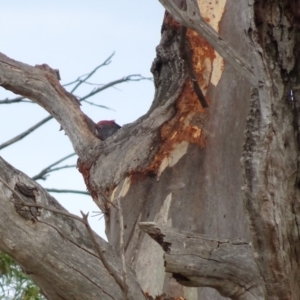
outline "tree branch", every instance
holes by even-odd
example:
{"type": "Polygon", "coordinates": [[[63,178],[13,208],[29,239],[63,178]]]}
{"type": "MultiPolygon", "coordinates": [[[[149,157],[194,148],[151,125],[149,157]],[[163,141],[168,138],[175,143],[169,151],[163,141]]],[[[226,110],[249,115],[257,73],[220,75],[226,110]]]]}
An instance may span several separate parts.
{"type": "Polygon", "coordinates": [[[219,239],[192,232],[182,231],[164,226],[157,223],[147,222],[139,224],[140,228],[161,245],[165,253],[164,257],[166,272],[172,273],[174,277],[180,284],[191,287],[208,286],[217,289],[222,296],[238,300],[264,299],[263,288],[261,284],[261,278],[253,256],[251,246],[247,243],[240,240],[234,241],[226,239],[219,239]]]}
{"type": "Polygon", "coordinates": [[[44,180],[46,179],[45,175],[49,173],[57,170],[63,168],[70,167],[72,166],[65,166],[58,168],[53,169],[53,167],[66,160],[67,159],[76,155],[77,154],[73,153],[62,158],[48,166],[41,171],[36,175],[32,177],[31,178],[31,179],[36,180],[40,179],[44,180]]]}
{"type": "MultiPolygon", "coordinates": [[[[71,299],[75,298],[86,299],[122,299],[122,290],[117,287],[115,281],[104,266],[100,263],[97,253],[88,233],[80,217],[70,214],[50,195],[39,185],[21,172],[16,170],[0,158],[0,204],[0,250],[12,256],[33,279],[43,291],[48,299],[71,299]],[[16,205],[40,209],[36,216],[38,223],[32,219],[26,219],[18,209],[16,205]],[[22,189],[15,189],[21,185],[22,189]]],[[[117,253],[103,240],[93,233],[97,242],[101,247],[107,261],[117,273],[121,275],[121,262],[117,253]]],[[[134,274],[128,266],[129,294],[130,299],[146,299],[136,280],[134,274]]]]}
{"type": "Polygon", "coordinates": [[[52,119],[52,116],[48,116],[39,122],[22,133],[9,140],[5,142],[0,145],[0,150],[9,146],[21,140],[28,135],[40,127],[47,122],[52,119]]]}
{"type": "Polygon", "coordinates": [[[65,90],[59,83],[56,72],[46,65],[37,66],[33,67],[20,62],[15,61],[0,53],[0,85],[4,88],[28,98],[37,103],[54,116],[61,125],[71,141],[75,152],[82,158],[87,157],[90,149],[100,142],[96,137],[89,127],[86,116],[81,111],[77,99],[65,90]]]}
{"type": "Polygon", "coordinates": [[[95,233],[94,233],[89,224],[88,219],[88,214],[84,214],[82,211],[81,213],[83,217],[83,222],[85,225],[89,233],[95,247],[97,251],[99,257],[101,261],[106,268],[115,280],[123,292],[124,292],[124,286],[122,281],[122,277],[116,272],[108,262],[105,257],[104,254],[105,251],[103,250],[97,241],[95,233]]]}
{"type": "MultiPolygon", "coordinates": [[[[100,87],[95,89],[91,92],[84,96],[80,98],[79,102],[83,101],[96,106],[109,109],[105,106],[98,105],[87,101],[85,100],[93,96],[106,89],[114,86],[118,84],[130,81],[151,80],[151,78],[147,78],[140,75],[129,75],[122,78],[108,83],[100,87]]],[[[34,131],[53,118],[52,114],[39,122],[22,133],[0,145],[0,150],[13,144],[19,141],[34,131]]],[[[106,60],[106,61],[86,75],[88,79],[89,77],[90,79],[90,75],[95,73],[100,67],[101,66],[108,64],[109,59],[111,58],[113,54],[106,60]]],[[[78,80],[63,86],[65,86],[78,82],[79,78],[78,80]]],[[[84,83],[86,81],[81,79],[80,83],[84,83]]],[[[74,87],[72,91],[75,91],[74,87]]],[[[19,97],[23,99],[25,98],[23,97],[19,97]]],[[[79,85],[77,85],[78,89],[79,85]]]]}
{"type": "Polygon", "coordinates": [[[233,68],[250,82],[252,86],[256,87],[258,84],[260,78],[256,78],[254,74],[251,66],[244,58],[234,51],[234,50],[227,42],[223,40],[213,28],[204,20],[199,11],[197,4],[194,4],[194,0],[186,0],[187,9],[184,11],[179,8],[174,1],[170,0],[159,0],[160,2],[171,15],[177,21],[185,26],[194,30],[208,42],[225,60],[227,62],[231,64],[233,68]]]}
{"type": "Polygon", "coordinates": [[[46,191],[56,193],[68,193],[79,194],[91,196],[89,195],[91,194],[85,191],[74,190],[64,189],[59,189],[49,188],[45,188],[46,191]]]}
{"type": "MultiPolygon", "coordinates": [[[[121,277],[110,264],[106,259],[103,252],[105,252],[97,241],[97,236],[91,228],[88,221],[88,213],[84,214],[81,210],[82,218],[81,218],[76,215],[60,210],[47,207],[37,204],[33,204],[25,202],[20,194],[9,186],[0,176],[0,181],[15,195],[16,195],[19,201],[17,203],[13,201],[13,203],[19,205],[23,207],[32,207],[40,209],[44,209],[51,212],[69,217],[82,223],[86,226],[88,232],[97,251],[99,258],[105,267],[113,277],[116,282],[126,295],[126,300],[127,298],[128,286],[124,286],[125,280],[123,284],[121,277]]],[[[124,262],[122,258],[122,274],[124,271],[124,262]]]]}
{"type": "Polygon", "coordinates": [[[97,106],[95,107],[103,108],[108,110],[112,110],[115,111],[115,110],[109,107],[102,105],[96,104],[96,103],[85,100],[82,100],[82,102],[86,103],[92,106],[97,106]]]}
{"type": "Polygon", "coordinates": [[[114,56],[115,52],[113,52],[103,63],[96,67],[96,68],[86,75],[85,75],[82,76],[77,79],[78,83],[75,86],[71,91],[71,93],[75,93],[74,92],[80,85],[84,83],[98,71],[98,69],[111,63],[111,58],[114,56]],[[85,76],[85,78],[83,79],[80,78],[84,77],[85,76]]]}
{"type": "MultiPolygon", "coordinates": [[[[0,100],[0,104],[9,104],[23,102],[28,102],[26,101],[23,100],[26,98],[22,97],[17,97],[13,99],[8,99],[0,100]]],[[[31,101],[27,101],[29,102],[31,101]]]]}
{"type": "Polygon", "coordinates": [[[121,83],[131,81],[152,80],[151,79],[151,78],[144,77],[139,74],[133,74],[121,78],[117,80],[110,82],[109,83],[104,85],[101,87],[95,89],[84,97],[81,97],[79,101],[83,101],[88,98],[108,88],[121,83]]]}

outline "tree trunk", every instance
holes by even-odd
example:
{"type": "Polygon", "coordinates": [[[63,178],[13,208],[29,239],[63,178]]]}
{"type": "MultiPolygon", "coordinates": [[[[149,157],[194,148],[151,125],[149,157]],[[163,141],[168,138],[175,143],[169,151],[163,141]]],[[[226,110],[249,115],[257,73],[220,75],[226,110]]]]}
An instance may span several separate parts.
{"type": "MultiPolygon", "coordinates": [[[[155,296],[164,293],[171,297],[184,297],[189,300],[224,299],[300,299],[299,278],[299,136],[299,7],[296,1],[202,1],[198,0],[201,16],[195,0],[159,0],[167,8],[162,27],[162,36],[152,68],[156,90],[153,104],[146,115],[119,130],[115,135],[103,142],[96,139],[93,122],[81,112],[77,101],[60,86],[55,73],[46,65],[31,67],[0,55],[0,84],[7,89],[25,96],[38,103],[56,118],[69,137],[79,158],[78,165],[93,199],[104,212],[108,239],[115,250],[108,249],[114,256],[123,246],[120,241],[123,236],[127,263],[129,299],[143,299],[139,284],[143,291],[155,296]],[[120,220],[120,206],[124,216],[120,220]],[[206,106],[200,91],[205,95],[206,106]]],[[[33,257],[23,259],[22,250],[14,250],[4,234],[1,238],[1,249],[14,256],[21,265],[31,266],[33,257]]],[[[107,286],[115,299],[122,299],[122,293],[117,284],[114,292],[110,274],[97,271],[104,281],[96,284],[97,288],[107,286]]],[[[3,173],[2,187],[14,190],[19,177],[3,173]]],[[[124,270],[119,259],[108,256],[107,260],[119,277],[124,270]]],[[[40,236],[43,232],[41,222],[27,221],[27,230],[40,236]]],[[[38,248],[42,251],[39,264],[45,263],[45,274],[50,265],[57,262],[41,260],[50,250],[38,248]]],[[[49,294],[50,286],[33,276],[49,294]]],[[[0,199],[5,202],[13,195],[6,191],[0,199]]],[[[95,274],[87,269],[82,277],[94,278],[95,274]]],[[[60,237],[59,230],[52,238],[54,246],[60,237]]],[[[7,203],[2,212],[12,210],[12,204],[7,203]]],[[[36,220],[44,220],[48,215],[35,215],[36,220]]],[[[12,224],[21,217],[12,214],[12,224]]],[[[77,237],[84,238],[84,232],[77,232],[77,237]]],[[[99,241],[103,250],[110,247],[99,241]]],[[[36,202],[48,203],[45,197],[36,202]]],[[[103,260],[97,267],[103,270],[103,260]]],[[[78,240],[77,247],[85,243],[78,240]]],[[[51,234],[44,231],[47,238],[51,234]]],[[[9,230],[15,230],[11,224],[9,230]]]]}
{"type": "MultiPolygon", "coordinates": [[[[164,273],[163,252],[151,239],[140,232],[138,226],[139,222],[153,221],[184,230],[191,230],[221,238],[242,238],[249,240],[248,224],[243,205],[242,186],[241,158],[245,124],[249,109],[250,84],[227,64],[224,70],[224,61],[203,38],[190,29],[187,33],[187,40],[193,59],[193,65],[199,82],[209,104],[209,109],[203,109],[194,91],[186,68],[179,52],[181,26],[166,12],[162,28],[162,38],[152,68],[155,80],[156,92],[150,114],[172,99],[171,107],[173,111],[171,118],[159,128],[155,145],[155,155],[150,155],[147,165],[131,170],[126,179],[126,194],[122,199],[126,227],[125,232],[127,247],[126,252],[128,260],[136,272],[143,289],[154,295],[164,292],[174,297],[183,296],[189,299],[221,299],[216,290],[206,288],[190,291],[177,283],[164,273]]],[[[247,46],[245,34],[235,25],[242,22],[242,6],[228,1],[225,15],[223,9],[217,5],[213,6],[216,18],[222,19],[222,37],[240,53],[246,52],[247,46]],[[236,18],[232,21],[232,13],[236,18]]],[[[107,235],[111,244],[118,249],[119,240],[117,212],[112,208],[107,219],[107,235]]],[[[211,23],[218,30],[218,20],[211,19],[211,23]]],[[[117,196],[120,186],[115,193],[117,196]]]]}

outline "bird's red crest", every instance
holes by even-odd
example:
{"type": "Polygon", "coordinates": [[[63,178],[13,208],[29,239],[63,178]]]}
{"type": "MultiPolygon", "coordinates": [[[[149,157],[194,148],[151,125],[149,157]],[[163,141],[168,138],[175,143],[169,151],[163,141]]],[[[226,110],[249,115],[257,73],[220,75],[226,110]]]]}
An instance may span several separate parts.
{"type": "Polygon", "coordinates": [[[101,121],[100,121],[96,124],[99,126],[107,125],[111,125],[115,124],[115,121],[113,120],[103,120],[101,121]]]}

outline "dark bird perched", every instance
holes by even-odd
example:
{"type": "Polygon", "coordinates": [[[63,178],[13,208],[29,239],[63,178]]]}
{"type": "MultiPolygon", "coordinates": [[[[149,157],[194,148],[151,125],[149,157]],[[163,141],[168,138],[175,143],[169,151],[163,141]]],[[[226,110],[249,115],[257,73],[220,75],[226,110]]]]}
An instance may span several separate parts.
{"type": "Polygon", "coordinates": [[[96,124],[96,134],[99,139],[103,141],[105,140],[117,132],[117,131],[122,127],[117,124],[116,124],[114,120],[102,120],[96,124]]]}

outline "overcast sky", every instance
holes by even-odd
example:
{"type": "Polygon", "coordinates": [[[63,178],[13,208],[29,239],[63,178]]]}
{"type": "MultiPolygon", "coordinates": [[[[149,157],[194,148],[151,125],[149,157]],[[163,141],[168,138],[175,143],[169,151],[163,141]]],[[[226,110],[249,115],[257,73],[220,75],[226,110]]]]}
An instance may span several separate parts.
{"type": "MultiPolygon", "coordinates": [[[[63,84],[70,82],[89,72],[115,52],[111,64],[100,69],[91,81],[98,84],[104,84],[131,74],[140,74],[146,77],[151,77],[150,68],[155,55],[155,49],[160,39],[160,30],[164,11],[159,1],[149,0],[116,0],[112,1],[94,0],[85,1],[75,0],[70,1],[62,0],[43,1],[33,0],[21,1],[11,0],[1,3],[0,34],[0,52],[16,60],[32,65],[46,63],[53,68],[59,69],[63,84]]],[[[55,161],[73,152],[70,142],[55,120],[52,120],[21,141],[0,151],[0,155],[11,164],[31,177],[55,161]]],[[[86,104],[82,104],[82,110],[96,122],[105,119],[114,119],[121,125],[134,121],[148,110],[155,94],[152,81],[124,83],[101,93],[89,100],[109,107],[113,110],[106,110],[86,104]]],[[[49,114],[33,103],[0,105],[0,144],[12,138],[35,124],[49,114]]],[[[46,181],[38,181],[43,187],[66,189],[86,190],[81,174],[74,168],[52,173],[46,181]]],[[[79,214],[80,210],[90,212],[99,210],[90,197],[71,194],[52,194],[70,212],[79,214]]],[[[94,217],[90,219],[94,229],[103,236],[103,223],[94,217]]],[[[87,85],[74,93],[81,97],[93,88],[87,85]]],[[[0,88],[0,100],[16,96],[0,88]]],[[[77,160],[73,158],[65,162],[73,165],[77,160]]]]}

